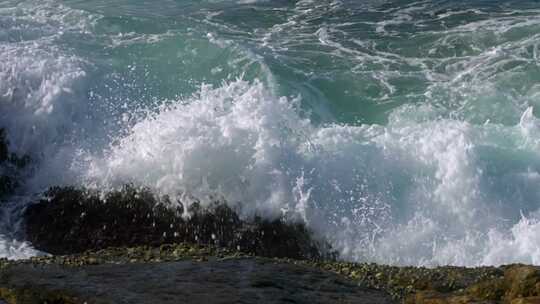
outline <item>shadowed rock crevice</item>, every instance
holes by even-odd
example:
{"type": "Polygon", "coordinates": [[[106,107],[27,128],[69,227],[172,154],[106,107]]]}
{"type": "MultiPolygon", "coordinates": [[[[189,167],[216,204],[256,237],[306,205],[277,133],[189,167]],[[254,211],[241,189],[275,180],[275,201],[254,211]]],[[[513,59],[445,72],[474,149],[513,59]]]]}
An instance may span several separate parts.
{"type": "Polygon", "coordinates": [[[67,254],[111,247],[145,245],[153,246],[168,243],[188,242],[202,244],[210,244],[233,249],[260,256],[302,259],[317,259],[331,257],[330,248],[326,243],[315,240],[310,232],[303,224],[289,222],[282,219],[269,220],[257,217],[247,220],[241,219],[234,210],[223,203],[217,202],[208,208],[201,208],[199,204],[192,204],[188,211],[189,217],[184,216],[184,206],[180,203],[172,204],[168,197],[157,197],[149,191],[126,186],[121,190],[104,194],[96,191],[72,188],[52,188],[45,194],[46,198],[28,208],[25,213],[25,222],[27,238],[36,248],[54,254],[67,254]]]}

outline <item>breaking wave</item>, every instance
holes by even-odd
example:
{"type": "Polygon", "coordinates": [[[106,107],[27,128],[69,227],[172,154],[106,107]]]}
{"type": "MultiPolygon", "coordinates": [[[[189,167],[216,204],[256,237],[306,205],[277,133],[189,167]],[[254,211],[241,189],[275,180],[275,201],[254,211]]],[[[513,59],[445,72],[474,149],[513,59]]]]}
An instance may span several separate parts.
{"type": "Polygon", "coordinates": [[[494,7],[480,3],[466,7],[449,3],[373,1],[361,5],[346,1],[316,4],[311,1],[229,1],[177,4],[167,2],[167,10],[141,9],[140,4],[67,1],[61,5],[54,1],[0,2],[0,126],[8,131],[11,150],[31,156],[34,162],[17,194],[4,200],[0,230],[0,256],[22,258],[37,254],[17,233],[20,209],[48,186],[69,185],[113,189],[130,182],[189,202],[190,197],[209,201],[217,197],[240,207],[244,217],[259,214],[270,217],[283,216],[304,222],[320,236],[329,240],[344,259],[406,265],[496,265],[517,262],[540,264],[540,120],[535,116],[540,88],[537,84],[540,12],[528,6],[516,7],[506,3],[494,7]]]}

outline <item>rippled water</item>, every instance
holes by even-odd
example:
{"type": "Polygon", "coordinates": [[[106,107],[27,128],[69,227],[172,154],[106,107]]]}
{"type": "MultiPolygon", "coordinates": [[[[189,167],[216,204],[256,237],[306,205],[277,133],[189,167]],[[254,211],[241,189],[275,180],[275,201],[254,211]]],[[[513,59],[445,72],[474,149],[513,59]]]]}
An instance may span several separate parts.
{"type": "MultiPolygon", "coordinates": [[[[18,195],[33,195],[52,185],[79,185],[109,189],[128,183],[150,187],[157,192],[182,197],[223,197],[232,204],[241,203],[245,215],[286,216],[305,221],[316,233],[329,239],[346,260],[414,265],[472,265],[520,262],[540,264],[540,125],[538,107],[540,103],[540,4],[536,1],[265,1],[244,0],[168,1],[117,0],[113,1],[3,0],[0,9],[0,126],[7,128],[12,148],[37,160],[18,195]]],[[[4,226],[0,255],[14,258],[35,253],[4,226]]],[[[21,197],[10,200],[24,204],[21,197]]]]}

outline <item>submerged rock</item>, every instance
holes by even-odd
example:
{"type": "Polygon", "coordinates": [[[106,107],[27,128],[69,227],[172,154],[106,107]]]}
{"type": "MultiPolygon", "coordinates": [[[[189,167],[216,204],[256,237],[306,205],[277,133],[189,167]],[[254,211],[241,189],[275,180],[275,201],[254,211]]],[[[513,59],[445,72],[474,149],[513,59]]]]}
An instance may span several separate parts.
{"type": "Polygon", "coordinates": [[[0,199],[7,194],[12,192],[15,186],[12,180],[9,176],[5,175],[6,173],[5,163],[7,162],[9,154],[8,149],[8,144],[5,135],[4,129],[0,129],[0,199]]]}
{"type": "Polygon", "coordinates": [[[8,142],[5,129],[0,128],[0,200],[14,192],[19,185],[20,173],[30,162],[30,158],[27,156],[19,156],[9,151],[9,142],[8,142]]]}
{"type": "Polygon", "coordinates": [[[329,256],[329,247],[325,243],[314,240],[306,227],[299,223],[290,223],[282,219],[268,220],[257,217],[250,220],[242,220],[233,209],[222,203],[216,203],[208,209],[202,209],[196,203],[188,210],[190,214],[189,218],[183,217],[185,207],[180,203],[174,208],[167,197],[159,198],[146,190],[126,186],[123,190],[105,194],[89,190],[70,188],[52,188],[46,194],[47,198],[29,207],[25,213],[25,222],[27,238],[37,249],[54,254],[67,254],[115,246],[158,245],[168,243],[189,242],[203,244],[211,244],[234,249],[261,256],[316,259],[329,256]]]}
{"type": "Polygon", "coordinates": [[[14,191],[18,186],[18,184],[14,178],[7,175],[0,175],[0,199],[1,199],[6,196],[13,193],[14,191]]]}
{"type": "Polygon", "coordinates": [[[0,128],[0,164],[1,164],[8,160],[9,153],[8,150],[8,145],[6,137],[5,130],[0,128]]]}

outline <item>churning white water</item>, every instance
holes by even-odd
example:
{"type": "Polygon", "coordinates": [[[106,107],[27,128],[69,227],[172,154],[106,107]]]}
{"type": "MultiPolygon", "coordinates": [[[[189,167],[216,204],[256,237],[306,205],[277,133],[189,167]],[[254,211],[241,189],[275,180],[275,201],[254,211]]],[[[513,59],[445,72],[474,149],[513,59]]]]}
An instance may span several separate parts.
{"type": "Polygon", "coordinates": [[[0,1],[0,127],[7,129],[11,149],[34,158],[33,166],[21,173],[25,184],[4,204],[0,228],[0,257],[22,258],[37,254],[19,233],[20,209],[48,186],[73,185],[108,190],[130,183],[186,200],[193,196],[207,202],[217,197],[242,208],[243,215],[284,216],[305,222],[316,234],[329,240],[345,259],[405,265],[496,265],[517,262],[540,264],[540,124],[536,110],[540,93],[538,56],[540,11],[527,5],[473,3],[464,5],[387,1],[358,5],[346,0],[317,5],[309,0],[290,3],[259,1],[185,3],[185,7],[167,1],[164,9],[148,8],[141,1],[70,2],[0,1]]]}

